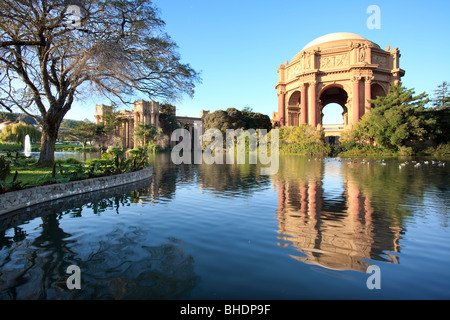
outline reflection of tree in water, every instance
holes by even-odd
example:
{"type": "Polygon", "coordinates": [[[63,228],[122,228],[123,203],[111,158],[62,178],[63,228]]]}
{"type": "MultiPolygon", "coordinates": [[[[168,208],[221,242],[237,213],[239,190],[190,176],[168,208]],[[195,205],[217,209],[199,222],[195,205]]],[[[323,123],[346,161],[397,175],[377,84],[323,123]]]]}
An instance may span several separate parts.
{"type": "Polygon", "coordinates": [[[199,183],[201,189],[210,191],[217,195],[226,197],[233,196],[248,196],[253,192],[262,188],[270,185],[270,177],[260,175],[261,169],[259,164],[241,164],[231,164],[215,165],[201,164],[195,165],[185,164],[177,165],[173,164],[169,154],[160,154],[152,158],[152,164],[154,168],[154,173],[150,195],[152,201],[163,198],[172,200],[176,187],[185,184],[199,183]]]}
{"type": "MultiPolygon", "coordinates": [[[[399,169],[397,161],[387,162],[387,165],[381,166],[375,162],[370,165],[361,165],[359,161],[355,161],[344,167],[344,175],[356,183],[358,188],[372,199],[371,202],[375,212],[382,212],[391,219],[399,223],[403,223],[405,219],[411,215],[411,211],[408,207],[403,205],[411,197],[417,199],[417,202],[422,202],[424,198],[425,190],[434,184],[439,185],[446,185],[429,177],[429,168],[417,169],[412,166],[399,169]]],[[[439,168],[433,168],[433,172],[439,170],[439,168]]],[[[437,175],[438,180],[443,175],[437,175]]]]}
{"type": "Polygon", "coordinates": [[[11,247],[11,245],[15,242],[21,241],[25,239],[27,234],[26,233],[21,227],[17,226],[13,227],[14,232],[14,236],[7,236],[6,234],[6,230],[1,230],[0,233],[0,250],[4,247],[11,247]]]}
{"type": "Polygon", "coordinates": [[[90,239],[76,240],[77,235],[66,234],[60,226],[60,219],[81,217],[88,212],[99,214],[113,209],[119,214],[120,208],[139,202],[148,197],[153,197],[152,192],[155,188],[155,182],[162,186],[157,190],[165,196],[172,194],[176,183],[159,175],[157,180],[139,183],[134,186],[125,186],[103,192],[90,193],[68,198],[63,201],[50,202],[30,208],[25,212],[1,218],[0,246],[4,249],[0,252],[0,299],[170,299],[184,297],[195,286],[194,261],[192,256],[185,255],[179,242],[174,239],[155,245],[149,244],[145,237],[149,233],[139,228],[121,231],[120,227],[108,234],[101,235],[103,228],[90,239]],[[67,266],[74,264],[81,268],[82,290],[67,290],[66,281],[70,275],[66,273],[67,266]],[[32,239],[22,224],[35,219],[41,219],[40,235],[32,239]],[[87,251],[88,257],[83,256],[87,251]]]}
{"type": "Polygon", "coordinates": [[[66,233],[60,228],[57,214],[49,214],[41,218],[42,222],[40,226],[41,230],[41,234],[31,241],[22,238],[19,246],[11,246],[11,249],[6,251],[8,256],[2,258],[1,267],[2,271],[0,285],[0,298],[5,299],[50,299],[54,298],[50,289],[54,284],[58,283],[65,272],[64,264],[68,261],[72,261],[74,253],[70,251],[70,245],[74,242],[67,239],[71,235],[66,233]]]}
{"type": "Polygon", "coordinates": [[[143,233],[143,230],[135,230],[132,237],[117,234],[120,230],[116,230],[108,235],[108,239],[98,243],[98,249],[90,255],[88,259],[79,263],[81,270],[86,270],[82,275],[82,281],[85,283],[80,293],[76,293],[78,298],[93,299],[174,299],[186,297],[195,286],[196,278],[194,271],[194,260],[192,256],[186,256],[176,239],[170,239],[168,243],[152,246],[142,244],[140,239],[136,238],[136,234],[143,233]]]}
{"type": "Polygon", "coordinates": [[[198,166],[198,175],[200,187],[205,190],[211,190],[215,194],[226,197],[235,196],[250,196],[253,192],[265,187],[270,186],[270,178],[267,176],[261,176],[260,171],[261,169],[259,165],[251,164],[234,164],[212,165],[203,164],[198,166]]]}
{"type": "Polygon", "coordinates": [[[0,299],[171,299],[184,297],[195,286],[194,261],[192,256],[186,256],[181,247],[181,243],[175,239],[169,239],[166,243],[155,245],[146,244],[146,232],[142,229],[129,227],[123,230],[119,227],[104,236],[93,236],[91,240],[77,241],[60,228],[57,213],[42,217],[41,234],[32,240],[26,240],[4,252],[0,261],[0,299]],[[82,286],[81,290],[69,290],[66,285],[66,281],[69,276],[65,271],[70,264],[80,266],[82,286]]]}

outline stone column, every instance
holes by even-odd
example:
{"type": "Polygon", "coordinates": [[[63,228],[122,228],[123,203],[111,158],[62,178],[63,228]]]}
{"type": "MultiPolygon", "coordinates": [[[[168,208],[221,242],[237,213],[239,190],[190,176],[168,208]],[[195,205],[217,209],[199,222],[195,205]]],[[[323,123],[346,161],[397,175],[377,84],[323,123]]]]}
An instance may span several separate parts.
{"type": "Polygon", "coordinates": [[[307,112],[307,102],[306,104],[307,93],[306,84],[302,84],[304,85],[301,85],[301,124],[305,124],[308,123],[307,112]]]}
{"type": "Polygon", "coordinates": [[[285,92],[283,91],[279,91],[277,95],[278,95],[278,114],[279,124],[280,126],[284,126],[285,124],[285,92]]]}
{"type": "Polygon", "coordinates": [[[321,130],[323,127],[323,106],[321,101],[319,98],[318,103],[317,114],[317,118],[316,123],[317,121],[317,128],[321,130]]]}
{"type": "Polygon", "coordinates": [[[125,143],[124,144],[124,148],[128,148],[128,122],[129,121],[125,120],[124,125],[124,139],[125,143]]]}
{"type": "Polygon", "coordinates": [[[357,123],[359,121],[360,117],[360,113],[359,96],[359,85],[360,77],[356,76],[355,75],[352,79],[353,85],[352,95],[354,96],[352,97],[353,103],[353,119],[352,123],[353,125],[357,123]]]}
{"type": "Polygon", "coordinates": [[[315,127],[317,126],[317,109],[316,111],[317,106],[316,87],[316,81],[312,81],[309,86],[310,86],[310,102],[309,115],[310,119],[309,124],[315,127]]]}
{"type": "Polygon", "coordinates": [[[317,181],[313,178],[311,178],[308,182],[308,205],[309,203],[308,212],[309,216],[312,220],[316,220],[318,208],[317,207],[317,181]]]}
{"type": "Polygon", "coordinates": [[[134,118],[132,118],[129,120],[130,126],[130,148],[134,148],[134,125],[135,121],[134,123],[134,118]]]}
{"type": "Polygon", "coordinates": [[[398,48],[396,48],[391,50],[390,49],[390,53],[392,57],[393,65],[393,69],[395,70],[399,69],[399,62],[400,52],[398,48]]]}
{"type": "Polygon", "coordinates": [[[371,204],[371,199],[370,195],[365,195],[364,205],[365,215],[365,225],[368,226],[372,225],[373,216],[374,210],[371,204]]]}
{"type": "Polygon", "coordinates": [[[281,180],[278,180],[277,185],[278,183],[278,210],[277,210],[281,215],[285,208],[286,199],[285,196],[285,186],[284,184],[285,182],[281,180]]]}
{"type": "Polygon", "coordinates": [[[160,126],[159,123],[159,113],[156,113],[155,116],[155,126],[157,130],[160,126]]]}
{"type": "Polygon", "coordinates": [[[123,147],[126,148],[126,123],[124,120],[121,124],[121,135],[120,135],[122,142],[123,147]]]}
{"type": "Polygon", "coordinates": [[[302,213],[302,217],[305,218],[308,212],[308,194],[307,185],[304,181],[300,186],[300,212],[302,213]]]}
{"type": "Polygon", "coordinates": [[[351,126],[351,118],[349,118],[350,112],[349,112],[352,108],[352,100],[349,98],[346,103],[345,106],[346,108],[344,109],[343,116],[344,122],[344,126],[345,130],[350,124],[351,126]]]}
{"type": "Polygon", "coordinates": [[[129,148],[131,147],[131,140],[130,121],[129,118],[126,122],[126,147],[129,148]]]}
{"type": "Polygon", "coordinates": [[[352,222],[359,224],[360,215],[361,211],[361,205],[360,201],[361,193],[360,189],[358,187],[357,183],[350,178],[347,183],[348,205],[347,203],[349,216],[350,217],[352,222]]]}
{"type": "Polygon", "coordinates": [[[371,99],[371,82],[373,79],[373,77],[369,77],[371,76],[365,78],[365,113],[371,111],[371,106],[370,102],[367,101],[371,99]]]}

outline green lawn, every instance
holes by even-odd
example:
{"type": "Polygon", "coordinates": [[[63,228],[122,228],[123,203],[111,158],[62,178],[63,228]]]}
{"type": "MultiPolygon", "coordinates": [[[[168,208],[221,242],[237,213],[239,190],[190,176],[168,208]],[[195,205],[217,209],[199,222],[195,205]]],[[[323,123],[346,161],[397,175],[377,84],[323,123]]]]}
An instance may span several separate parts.
{"type": "MultiPolygon", "coordinates": [[[[83,150],[82,146],[69,144],[56,144],[55,147],[55,151],[95,151],[93,152],[98,151],[97,148],[93,147],[87,147],[83,150]]],[[[25,148],[20,144],[14,144],[0,143],[0,151],[7,152],[7,151],[11,152],[15,152],[17,151],[21,152],[25,148]]],[[[32,147],[32,151],[39,151],[40,149],[40,145],[38,144],[33,144],[32,147]]]]}
{"type": "MultiPolygon", "coordinates": [[[[21,181],[22,185],[26,185],[26,187],[29,187],[38,185],[39,179],[48,174],[52,174],[53,167],[39,167],[32,163],[28,163],[30,164],[23,166],[11,165],[11,171],[6,178],[5,182],[10,183],[12,182],[16,171],[18,171],[18,175],[15,181],[21,181]]],[[[64,170],[70,170],[72,167],[74,170],[75,166],[73,164],[61,163],[61,168],[64,170]]],[[[60,168],[58,163],[56,167],[56,172],[58,176],[60,168]]]]}
{"type": "Polygon", "coordinates": [[[23,151],[23,147],[19,144],[10,144],[2,143],[4,144],[0,144],[0,151],[8,152],[23,151]]]}
{"type": "Polygon", "coordinates": [[[8,192],[45,184],[58,183],[97,177],[101,176],[125,173],[144,169],[149,165],[147,155],[139,150],[133,150],[127,155],[125,151],[120,147],[111,149],[105,155],[110,158],[94,159],[90,159],[84,162],[81,162],[73,158],[55,161],[55,166],[47,167],[37,166],[38,160],[26,158],[21,155],[10,154],[5,156],[3,154],[0,159],[0,172],[2,176],[7,173],[5,180],[0,182],[0,193],[8,192]]]}

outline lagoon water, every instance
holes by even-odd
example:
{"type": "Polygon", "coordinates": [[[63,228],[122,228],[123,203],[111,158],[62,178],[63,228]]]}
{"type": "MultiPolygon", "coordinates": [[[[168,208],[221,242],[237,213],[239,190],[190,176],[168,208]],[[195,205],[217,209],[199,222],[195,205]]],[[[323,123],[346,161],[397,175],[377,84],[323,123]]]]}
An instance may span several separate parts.
{"type": "Polygon", "coordinates": [[[430,162],[416,167],[412,162],[399,168],[400,161],[395,159],[382,161],[361,159],[313,158],[292,155],[281,155],[279,172],[272,176],[261,176],[259,165],[173,165],[168,154],[152,157],[153,179],[133,185],[67,199],[34,207],[0,218],[0,299],[450,299],[449,162],[445,166],[430,162]],[[66,281],[70,275],[66,271],[71,264],[81,269],[81,290],[68,290],[66,281]],[[381,289],[368,289],[375,275],[381,289]],[[367,273],[369,266],[378,266],[378,273],[367,273]]]}

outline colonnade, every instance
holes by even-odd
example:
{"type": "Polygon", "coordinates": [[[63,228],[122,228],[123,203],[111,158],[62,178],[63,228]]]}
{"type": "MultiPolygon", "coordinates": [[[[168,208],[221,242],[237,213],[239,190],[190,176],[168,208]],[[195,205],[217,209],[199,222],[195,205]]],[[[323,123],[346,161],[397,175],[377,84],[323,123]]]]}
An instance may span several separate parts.
{"type": "Polygon", "coordinates": [[[309,124],[316,127],[322,124],[322,120],[321,113],[324,106],[321,101],[321,97],[325,90],[333,87],[344,88],[343,90],[347,92],[347,100],[345,103],[347,110],[351,110],[351,115],[350,119],[346,119],[346,124],[355,124],[360,120],[363,115],[371,110],[371,105],[369,101],[372,97],[372,81],[374,78],[371,74],[363,76],[359,75],[352,76],[350,80],[341,81],[337,81],[330,85],[322,84],[318,85],[317,81],[302,82],[296,91],[288,93],[280,87],[278,94],[278,113],[277,115],[280,126],[290,126],[302,124],[309,124]],[[289,107],[288,98],[292,97],[294,93],[299,93],[298,109],[300,113],[299,122],[293,121],[289,121],[289,114],[286,112],[289,107]]]}

